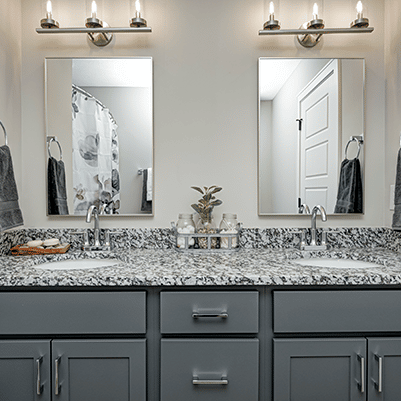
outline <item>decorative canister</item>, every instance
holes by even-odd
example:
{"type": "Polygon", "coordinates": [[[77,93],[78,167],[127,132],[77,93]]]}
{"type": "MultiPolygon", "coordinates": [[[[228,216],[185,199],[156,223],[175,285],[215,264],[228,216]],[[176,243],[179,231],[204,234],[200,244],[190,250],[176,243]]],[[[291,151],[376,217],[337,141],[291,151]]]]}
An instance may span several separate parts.
{"type": "MultiPolygon", "coordinates": [[[[195,233],[195,225],[192,214],[179,214],[178,220],[177,223],[177,232],[180,234],[188,234],[195,233]]],[[[181,248],[185,248],[185,238],[180,236],[177,240],[177,247],[181,248]]],[[[195,239],[193,237],[189,237],[188,242],[189,247],[193,247],[195,243],[195,239]]]]}
{"type": "MultiPolygon", "coordinates": [[[[221,235],[225,233],[230,234],[238,234],[238,227],[237,214],[224,213],[221,221],[219,227],[221,235]]],[[[222,236],[220,240],[220,246],[223,250],[229,248],[230,238],[222,236]]],[[[231,237],[231,248],[238,248],[238,242],[237,237],[231,237]]]]}

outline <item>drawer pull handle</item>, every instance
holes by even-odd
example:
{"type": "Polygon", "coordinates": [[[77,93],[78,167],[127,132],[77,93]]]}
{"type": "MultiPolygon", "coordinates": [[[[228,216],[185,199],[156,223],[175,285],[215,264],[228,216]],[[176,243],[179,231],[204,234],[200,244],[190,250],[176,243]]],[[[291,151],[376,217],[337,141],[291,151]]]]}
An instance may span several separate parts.
{"type": "Polygon", "coordinates": [[[200,380],[199,377],[195,376],[194,376],[192,380],[192,384],[195,385],[228,385],[228,381],[227,377],[222,376],[221,380],[200,380]]]}
{"type": "Polygon", "coordinates": [[[358,360],[360,361],[360,365],[361,379],[359,384],[358,385],[361,393],[364,393],[365,391],[365,358],[359,355],[358,356],[358,360]]]}
{"type": "Polygon", "coordinates": [[[36,390],[36,394],[40,396],[43,390],[43,385],[41,385],[41,373],[40,369],[43,358],[44,357],[40,357],[36,360],[37,368],[37,377],[36,390]]]}
{"type": "Polygon", "coordinates": [[[227,319],[228,317],[228,313],[226,312],[224,312],[216,314],[209,314],[194,312],[192,313],[192,317],[193,319],[206,318],[218,318],[227,319]]]}
{"type": "Polygon", "coordinates": [[[61,361],[61,357],[57,357],[59,358],[55,359],[55,395],[59,395],[59,394],[61,390],[61,386],[59,383],[59,364],[61,361]]]}
{"type": "Polygon", "coordinates": [[[383,358],[377,354],[375,354],[375,358],[378,362],[378,382],[374,382],[375,387],[377,390],[377,392],[382,393],[383,381],[383,358]]]}

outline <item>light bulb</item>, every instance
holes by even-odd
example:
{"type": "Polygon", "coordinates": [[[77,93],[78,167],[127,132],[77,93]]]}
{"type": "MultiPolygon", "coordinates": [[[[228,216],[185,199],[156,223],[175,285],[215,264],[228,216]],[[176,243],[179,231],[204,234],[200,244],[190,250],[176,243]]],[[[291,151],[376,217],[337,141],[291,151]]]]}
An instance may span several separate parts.
{"type": "Polygon", "coordinates": [[[269,9],[270,18],[271,20],[274,16],[274,3],[272,2],[270,2],[269,9]]]}
{"type": "Polygon", "coordinates": [[[92,1],[91,10],[92,18],[97,18],[97,5],[95,1],[92,1]]]}
{"type": "Polygon", "coordinates": [[[48,0],[46,6],[47,16],[46,14],[47,19],[52,19],[52,5],[50,0],[48,0]]]}
{"type": "Polygon", "coordinates": [[[316,20],[318,19],[318,7],[317,3],[314,3],[313,10],[313,19],[316,20]]]}
{"type": "Polygon", "coordinates": [[[357,10],[357,18],[359,19],[363,17],[363,5],[361,1],[358,1],[356,8],[357,10]]]}
{"type": "Polygon", "coordinates": [[[138,0],[135,1],[135,6],[137,14],[140,15],[141,10],[140,1],[138,0]]]}

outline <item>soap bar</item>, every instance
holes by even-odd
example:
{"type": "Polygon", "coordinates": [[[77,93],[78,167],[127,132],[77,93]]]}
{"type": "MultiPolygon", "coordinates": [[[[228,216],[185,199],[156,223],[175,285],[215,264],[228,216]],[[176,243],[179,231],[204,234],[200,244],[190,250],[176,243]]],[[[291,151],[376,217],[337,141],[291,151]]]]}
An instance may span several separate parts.
{"type": "Polygon", "coordinates": [[[59,245],[59,239],[53,238],[49,239],[48,239],[43,242],[43,246],[47,247],[59,245]]]}
{"type": "Polygon", "coordinates": [[[32,240],[33,241],[29,241],[27,244],[28,247],[37,247],[42,245],[43,243],[43,241],[41,240],[32,240]]]}

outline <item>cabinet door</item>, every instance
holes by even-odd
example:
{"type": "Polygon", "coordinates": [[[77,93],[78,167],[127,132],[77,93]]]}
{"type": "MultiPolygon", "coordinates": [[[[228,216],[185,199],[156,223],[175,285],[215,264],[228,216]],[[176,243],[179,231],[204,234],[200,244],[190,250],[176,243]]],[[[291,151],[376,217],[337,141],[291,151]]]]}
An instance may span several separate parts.
{"type": "Polygon", "coordinates": [[[401,338],[368,338],[369,376],[369,391],[368,401],[399,401],[401,398],[401,338]]]}
{"type": "Polygon", "coordinates": [[[353,401],[366,399],[366,339],[274,339],[274,401],[310,401],[314,400],[335,401],[353,401]]]}
{"type": "Polygon", "coordinates": [[[56,340],[52,342],[53,372],[53,388],[54,400],[65,401],[146,401],[146,339],[132,340],[70,340],[66,341],[56,340]]]}
{"type": "Polygon", "coordinates": [[[257,339],[162,339],[161,344],[161,401],[257,401],[259,390],[258,379],[259,373],[259,343],[257,339]]]}
{"type": "Polygon", "coordinates": [[[0,341],[0,400],[9,401],[20,401],[24,400],[45,401],[50,401],[51,397],[50,366],[50,341],[42,340],[44,341],[0,341]]]}

